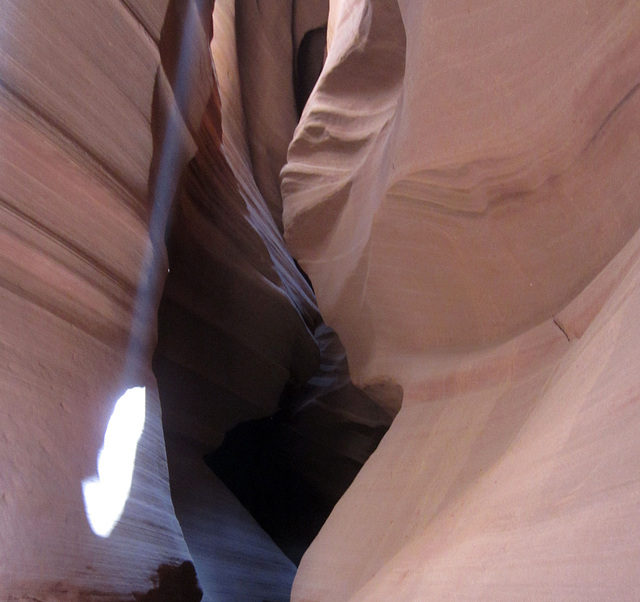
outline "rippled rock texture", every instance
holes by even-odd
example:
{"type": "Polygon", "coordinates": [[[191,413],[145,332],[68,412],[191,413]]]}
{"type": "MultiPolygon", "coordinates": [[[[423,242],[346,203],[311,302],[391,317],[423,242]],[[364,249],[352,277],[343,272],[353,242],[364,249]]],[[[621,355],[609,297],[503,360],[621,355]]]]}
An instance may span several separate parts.
{"type": "Polygon", "coordinates": [[[282,175],[285,238],[313,282],[324,318],[341,335],[358,384],[396,383],[404,389],[403,406],[390,431],[342,500],[303,560],[294,585],[295,600],[583,599],[632,598],[637,588],[639,485],[638,442],[640,333],[634,325],[638,302],[637,230],[640,223],[640,7],[637,2],[601,3],[482,2],[473,3],[337,0],[331,3],[326,64],[297,128],[282,175]]]}
{"type": "MultiPolygon", "coordinates": [[[[274,4],[262,6],[263,17],[242,25],[254,12],[237,9],[232,1],[217,0],[214,13],[212,52],[220,95],[210,101],[196,139],[198,150],[183,176],[183,189],[177,200],[168,244],[169,272],[158,316],[160,336],[153,365],[160,384],[171,479],[185,484],[172,495],[181,524],[191,524],[185,536],[205,590],[229,596],[233,589],[220,589],[216,555],[226,545],[240,567],[225,563],[225,570],[240,587],[234,594],[242,599],[287,599],[295,565],[336,503],[389,426],[394,412],[384,410],[351,384],[344,350],[335,334],[322,322],[312,289],[286,249],[278,225],[271,215],[280,202],[260,193],[260,178],[253,178],[254,145],[275,142],[261,127],[276,128],[277,124],[265,122],[268,114],[289,108],[294,119],[296,106],[290,68],[288,95],[272,101],[266,92],[262,104],[248,107],[244,89],[268,78],[284,79],[282,63],[255,66],[254,45],[238,46],[241,27],[268,28],[270,17],[281,28],[283,15],[271,14],[274,4]],[[208,528],[206,507],[220,508],[219,480],[210,475],[211,485],[194,496],[193,489],[202,487],[205,455],[216,473],[287,555],[287,559],[271,542],[241,543],[242,530],[227,528],[224,538],[218,535],[226,519],[210,512],[208,528]],[[243,61],[252,67],[243,78],[243,61]],[[279,552],[266,555],[263,548],[279,552]]],[[[267,36],[260,57],[272,58],[282,51],[282,39],[267,36]]],[[[277,154],[273,148],[265,156],[276,162],[277,154]]]]}
{"type": "Polygon", "coordinates": [[[6,2],[0,9],[0,261],[1,343],[0,598],[21,600],[140,600],[287,599],[296,567],[204,462],[234,425],[278,413],[279,432],[271,434],[265,452],[276,447],[289,471],[312,492],[306,511],[312,520],[301,539],[289,523],[272,527],[273,539],[293,531],[290,556],[298,558],[388,427],[392,417],[351,384],[344,351],[336,335],[322,323],[312,289],[283,244],[279,176],[297,119],[296,88],[307,95],[324,57],[324,44],[304,44],[306,32],[326,30],[327,2],[284,3],[279,12],[268,2],[237,13],[233,1],[207,2],[154,2],[109,0],[103,3],[63,2],[47,6],[32,1],[6,2]],[[132,448],[117,427],[136,422],[115,403],[127,387],[145,387],[143,432],[132,448]],[[127,451],[133,463],[131,488],[120,491],[107,464],[111,450],[127,451]],[[90,509],[109,500],[114,486],[126,502],[114,523],[107,524],[90,509]],[[84,502],[82,494],[93,487],[95,503],[84,502]]]}
{"type": "Polygon", "coordinates": [[[606,2],[343,0],[160,0],[66,1],[5,0],[0,10],[0,598],[14,600],[287,600],[293,600],[634,599],[638,588],[640,489],[639,417],[640,303],[640,5],[634,0],[606,2]],[[136,446],[114,438],[135,460],[122,514],[107,533],[97,534],[83,495],[87,483],[111,484],[104,458],[115,402],[127,388],[146,387],[144,427],[136,446]],[[295,564],[337,500],[341,499],[295,570],[295,564]]]}
{"type": "MultiPolygon", "coordinates": [[[[164,25],[167,3],[122,2],[21,2],[5,2],[0,9],[0,286],[0,377],[2,418],[0,422],[0,598],[24,600],[131,599],[132,592],[146,593],[158,584],[160,566],[181,566],[191,560],[171,504],[157,386],[149,365],[155,337],[156,313],[167,263],[162,231],[180,170],[192,152],[193,136],[211,89],[211,79],[202,79],[193,57],[208,50],[211,5],[189,6],[170,34],[164,25]],[[85,513],[82,483],[96,474],[98,455],[115,402],[128,386],[146,386],[146,415],[144,431],[138,445],[131,489],[123,514],[108,539],[93,534],[85,513]],[[186,86],[176,76],[167,59],[184,43],[186,86]],[[183,30],[192,32],[186,42],[183,30]]],[[[191,582],[184,596],[197,595],[191,582]]]]}

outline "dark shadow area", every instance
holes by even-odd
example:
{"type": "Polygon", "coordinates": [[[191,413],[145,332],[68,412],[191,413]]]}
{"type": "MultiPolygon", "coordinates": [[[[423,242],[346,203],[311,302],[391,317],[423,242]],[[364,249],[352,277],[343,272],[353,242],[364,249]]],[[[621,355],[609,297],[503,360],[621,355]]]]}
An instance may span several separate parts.
{"type": "Polygon", "coordinates": [[[205,456],[206,463],[243,505],[292,562],[298,565],[304,553],[319,532],[337,502],[351,484],[367,459],[375,450],[391,423],[391,417],[382,410],[365,394],[351,383],[323,393],[312,381],[303,389],[287,388],[282,397],[282,409],[273,416],[240,424],[226,434],[223,444],[215,451],[205,456]]]}
{"type": "MultiPolygon", "coordinates": [[[[157,316],[157,344],[153,365],[160,396],[172,500],[206,600],[283,601],[289,598],[295,567],[333,509],[390,426],[392,417],[350,381],[345,350],[334,332],[322,323],[308,278],[290,256],[262,198],[253,194],[236,175],[222,145],[221,102],[206,58],[211,31],[196,25],[210,18],[210,0],[192,6],[172,1],[160,42],[163,72],[158,74],[154,96],[154,152],[152,198],[158,199],[163,210],[151,219],[159,225],[156,237],[166,243],[169,267],[157,316]],[[185,32],[192,30],[198,35],[185,41],[185,32]]],[[[307,33],[297,56],[299,98],[302,108],[322,69],[326,43],[326,26],[307,33]]],[[[161,600],[173,582],[162,573],[157,587],[139,600],[161,600]]]]}
{"type": "Polygon", "coordinates": [[[300,117],[308,99],[319,77],[323,67],[326,53],[327,33],[327,27],[323,26],[309,31],[304,35],[297,53],[295,69],[294,87],[298,117],[300,117]]]}
{"type": "Polygon", "coordinates": [[[304,553],[317,534],[329,515],[335,503],[311,484],[305,476],[296,470],[290,453],[287,449],[291,436],[279,415],[274,417],[243,423],[228,433],[222,446],[210,455],[205,456],[206,463],[237,498],[292,562],[298,565],[304,553]]]}

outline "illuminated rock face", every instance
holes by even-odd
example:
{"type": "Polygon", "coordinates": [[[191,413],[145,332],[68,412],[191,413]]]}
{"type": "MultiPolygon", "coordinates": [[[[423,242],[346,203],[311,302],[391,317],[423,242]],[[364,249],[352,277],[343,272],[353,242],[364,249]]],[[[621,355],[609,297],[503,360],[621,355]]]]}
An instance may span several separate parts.
{"type": "Polygon", "coordinates": [[[328,60],[291,143],[282,181],[285,238],[313,282],[323,316],[343,339],[358,383],[396,382],[405,390],[402,408],[386,437],[342,500],[305,556],[295,579],[294,600],[380,600],[560,598],[580,599],[633,598],[638,585],[640,488],[638,441],[640,336],[633,317],[639,309],[637,231],[640,224],[640,5],[636,2],[604,3],[473,3],[337,0],[331,4],[328,60]]]}
{"type": "Polygon", "coordinates": [[[392,428],[336,508],[301,563],[292,594],[298,600],[548,599],[632,599],[638,587],[640,487],[638,420],[640,189],[640,10],[637,2],[475,3],[345,0],[327,0],[241,3],[216,0],[211,47],[213,2],[124,0],[43,2],[8,0],[0,11],[0,599],[201,599],[284,599],[296,569],[201,461],[235,424],[272,415],[285,398],[289,415],[277,427],[294,439],[294,467],[328,498],[337,499],[402,404],[392,428]],[[107,462],[116,426],[141,421],[140,397],[115,407],[125,390],[144,387],[144,427],[121,449],[134,458],[131,485],[113,482],[107,462]],[[324,316],[346,344],[351,370],[379,406],[351,384],[342,347],[320,317],[313,292],[283,244],[282,230],[296,259],[310,275],[324,316]],[[318,85],[306,100],[324,58],[325,35],[329,47],[318,85]],[[93,510],[111,498],[106,515],[93,510]]]}
{"type": "Polygon", "coordinates": [[[333,5],[333,36],[324,72],[293,139],[283,174],[285,236],[294,254],[313,281],[325,320],[340,332],[358,380],[365,382],[397,371],[388,366],[395,357],[502,342],[559,312],[630,239],[640,223],[638,153],[638,4],[557,3],[552,11],[534,2],[515,3],[505,15],[500,3],[485,2],[475,8],[436,3],[344,1],[333,5]]]}
{"type": "MultiPolygon", "coordinates": [[[[150,361],[155,342],[156,314],[167,266],[163,237],[169,208],[181,169],[194,151],[193,137],[212,89],[212,77],[197,57],[208,56],[212,3],[186,4],[180,15],[165,2],[72,2],[68,3],[7,2],[0,7],[0,350],[1,419],[0,424],[0,599],[74,600],[101,597],[130,600],[133,592],[145,593],[171,578],[171,567],[189,567],[190,557],[171,504],[157,387],[150,361]],[[118,399],[130,387],[144,387],[146,392],[121,406],[112,418],[118,399]],[[108,461],[125,451],[134,464],[114,469],[108,461]],[[137,424],[144,429],[128,443],[120,427],[137,424]],[[115,477],[132,475],[130,488],[115,477]],[[181,55],[181,73],[175,66],[181,55]]],[[[197,581],[183,580],[185,600],[197,597],[197,581]]]]}

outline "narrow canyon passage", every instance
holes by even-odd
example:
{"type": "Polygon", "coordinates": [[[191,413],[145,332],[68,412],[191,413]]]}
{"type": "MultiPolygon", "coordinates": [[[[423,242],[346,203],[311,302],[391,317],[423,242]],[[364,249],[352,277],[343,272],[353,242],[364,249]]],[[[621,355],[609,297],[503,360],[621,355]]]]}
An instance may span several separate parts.
{"type": "Polygon", "coordinates": [[[243,601],[636,599],[640,556],[640,371],[640,6],[636,0],[545,3],[537,0],[464,2],[391,0],[59,0],[8,0],[0,6],[0,601],[243,601]]]}
{"type": "Polygon", "coordinates": [[[221,0],[214,7],[212,55],[217,87],[195,141],[199,149],[183,174],[167,241],[169,271],[158,313],[158,344],[152,365],[158,382],[174,507],[205,593],[256,599],[288,599],[295,567],[333,508],[390,425],[394,412],[383,408],[351,383],[345,352],[336,334],[322,322],[310,284],[292,259],[282,239],[279,176],[302,103],[322,65],[325,43],[307,49],[306,31],[297,34],[302,53],[284,43],[292,22],[316,32],[326,29],[328,5],[267,9],[235,9],[234,3],[221,0]],[[248,40],[262,39],[260,56],[254,56],[254,42],[238,45],[243,35],[248,40]],[[261,59],[268,48],[270,62],[261,59]],[[272,118],[278,106],[279,121],[272,118]]]}

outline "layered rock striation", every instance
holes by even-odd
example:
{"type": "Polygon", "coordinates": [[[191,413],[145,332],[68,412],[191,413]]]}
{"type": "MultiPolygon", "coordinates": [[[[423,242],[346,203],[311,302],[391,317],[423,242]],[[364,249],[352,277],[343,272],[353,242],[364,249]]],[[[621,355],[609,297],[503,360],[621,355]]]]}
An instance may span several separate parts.
{"type": "MultiPolygon", "coordinates": [[[[168,240],[169,273],[159,311],[159,338],[153,365],[159,381],[172,482],[181,483],[172,494],[181,523],[192,525],[185,535],[206,591],[220,595],[235,595],[247,599],[287,599],[286,578],[293,579],[293,565],[266,542],[248,548],[229,534],[215,538],[225,515],[217,513],[225,496],[213,474],[203,482],[204,458],[290,558],[297,561],[388,427],[394,412],[384,410],[351,384],[344,350],[335,333],[322,322],[312,289],[284,245],[269,197],[260,193],[259,178],[254,178],[254,146],[260,140],[259,125],[251,121],[245,88],[253,89],[251,77],[279,78],[269,61],[243,77],[243,52],[256,50],[239,44],[241,21],[253,13],[239,10],[232,1],[218,0],[214,9],[212,50],[218,93],[211,97],[196,138],[197,152],[184,173],[168,240]],[[211,558],[222,557],[221,549],[239,559],[239,566],[225,565],[225,577],[211,577],[219,572],[211,558]],[[208,498],[213,526],[205,519],[208,498]]],[[[290,85],[285,104],[295,112],[294,90],[290,85]]],[[[263,118],[275,109],[273,103],[259,108],[263,118]]],[[[312,14],[302,23],[314,28],[318,15],[312,14]]],[[[270,24],[254,19],[252,27],[270,28],[270,24]]]]}
{"type": "Polygon", "coordinates": [[[0,7],[0,596],[14,600],[288,600],[295,564],[337,501],[341,499],[299,565],[292,594],[294,600],[632,599],[637,589],[640,494],[637,427],[640,206],[640,6],[632,0],[613,2],[417,3],[404,0],[292,0],[280,2],[105,0],[43,3],[9,0],[0,7]],[[143,429],[134,446],[114,437],[134,460],[122,510],[107,530],[92,514],[87,483],[107,502],[112,475],[104,463],[116,421],[127,425],[116,402],[128,388],[145,389],[143,429]]]}
{"type": "Polygon", "coordinates": [[[278,411],[278,429],[266,448],[277,447],[289,470],[322,500],[322,514],[311,504],[312,528],[302,537],[288,525],[298,557],[390,424],[391,417],[351,384],[343,347],[319,316],[313,291],[282,242],[278,175],[297,119],[296,86],[307,94],[325,58],[323,44],[305,42],[307,33],[326,29],[327,2],[285,3],[280,13],[267,3],[236,13],[234,1],[219,0],[212,20],[213,2],[142,2],[113,0],[100,5],[64,2],[47,8],[32,2],[9,2],[0,9],[0,166],[0,271],[2,364],[0,598],[54,600],[97,599],[288,599],[295,566],[205,464],[204,456],[219,446],[228,430],[244,421],[264,419],[278,411]],[[107,460],[114,448],[127,449],[132,461],[130,490],[112,480],[128,471],[123,465],[109,470],[107,460]],[[117,399],[131,387],[141,392],[144,419],[125,413],[141,403],[117,399]],[[128,445],[120,428],[141,421],[141,438],[128,445]],[[113,510],[109,488],[116,487],[124,507],[113,510]],[[112,524],[91,510],[106,501],[112,524]]]}
{"type": "Polygon", "coordinates": [[[358,378],[364,382],[386,370],[370,363],[373,356],[383,363],[397,354],[485,345],[503,341],[559,312],[631,238],[639,223],[637,196],[637,4],[556,6],[552,12],[527,2],[503,15],[500,3],[486,3],[476,9],[435,5],[415,7],[381,2],[336,2],[332,10],[337,21],[324,72],[296,132],[283,173],[284,215],[287,241],[316,288],[323,315],[342,335],[358,378]]]}
{"type": "Polygon", "coordinates": [[[293,253],[313,281],[322,314],[343,340],[358,384],[397,383],[405,390],[402,408],[388,434],[333,513],[302,562],[294,586],[294,600],[586,598],[632,598],[636,587],[638,493],[636,432],[639,340],[632,323],[637,299],[640,165],[639,154],[640,13],[636,2],[558,4],[485,2],[480,5],[347,0],[332,2],[326,65],[298,126],[282,174],[285,237],[293,253]]]}
{"type": "MultiPolygon", "coordinates": [[[[59,4],[5,2],[0,10],[0,189],[1,405],[0,599],[78,600],[106,596],[117,601],[152,590],[162,566],[189,566],[190,557],[171,504],[158,394],[150,363],[155,340],[156,313],[166,266],[163,232],[181,168],[193,152],[193,138],[213,82],[201,77],[199,57],[209,53],[211,3],[189,4],[179,11],[165,3],[125,2],[71,2],[59,4]],[[99,460],[111,414],[121,393],[131,387],[146,387],[144,430],[134,453],[133,477],[122,515],[107,539],[92,532],[88,515],[93,509],[83,498],[83,483],[104,476],[102,502],[110,499],[106,467],[99,460]],[[181,72],[171,63],[181,57],[181,72]]],[[[185,600],[198,595],[197,581],[185,582],[185,600]]]]}

